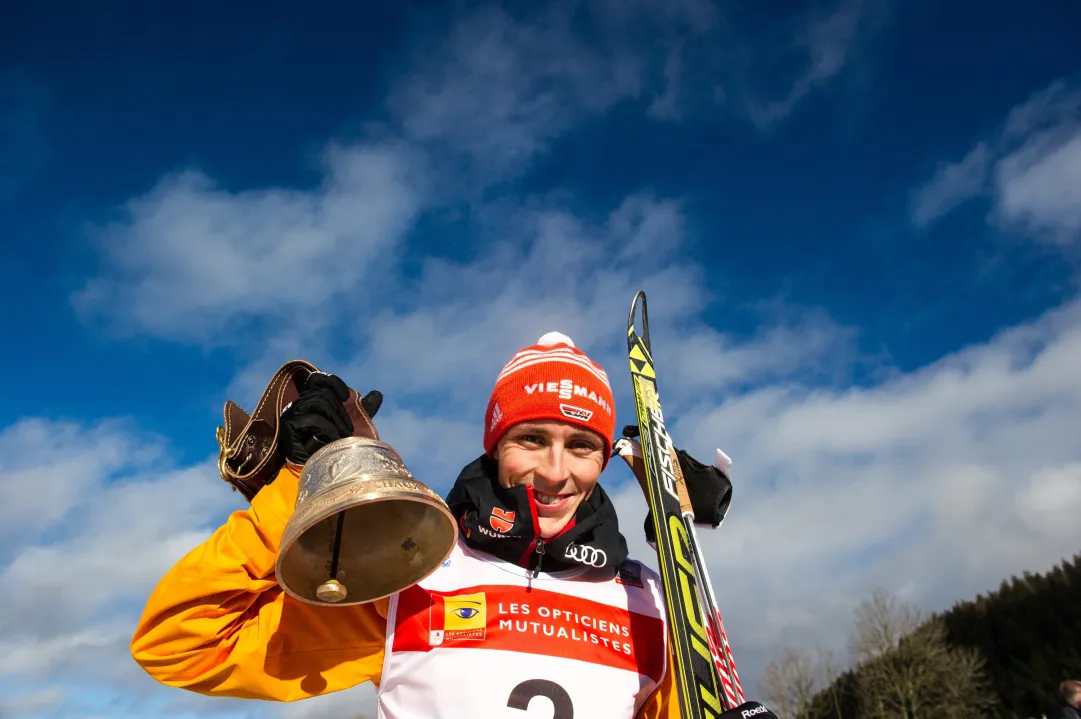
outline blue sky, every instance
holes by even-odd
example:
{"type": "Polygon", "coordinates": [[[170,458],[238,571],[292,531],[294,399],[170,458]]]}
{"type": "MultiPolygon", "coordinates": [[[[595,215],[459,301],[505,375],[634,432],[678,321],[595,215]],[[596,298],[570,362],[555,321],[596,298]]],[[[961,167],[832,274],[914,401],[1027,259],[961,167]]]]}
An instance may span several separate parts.
{"type": "MultiPolygon", "coordinates": [[[[0,626],[12,658],[0,664],[0,711],[18,716],[186,716],[267,711],[158,688],[129,662],[125,640],[153,579],[239,505],[209,464],[223,400],[251,406],[273,368],[298,355],[387,396],[378,426],[420,476],[442,491],[479,451],[482,411],[495,374],[515,350],[554,328],[568,333],[615,377],[619,422],[633,421],[621,329],[634,290],[647,290],[662,391],[677,443],[706,458],[719,445],[736,460],[736,499],[729,522],[703,538],[742,673],[751,683],[782,645],[842,644],[852,606],[876,582],[934,609],[985,589],[1013,571],[1045,568],[1075,551],[1081,453],[1069,428],[1081,425],[1081,305],[1077,283],[1081,237],[1081,11],[1065,2],[1035,4],[861,0],[771,4],[594,0],[545,4],[413,3],[404,7],[187,4],[177,11],[128,2],[65,10],[9,2],[0,26],[0,216],[6,256],[0,268],[4,333],[17,341],[0,422],[0,446],[9,459],[0,543],[0,590],[13,613],[0,626]],[[49,562],[89,590],[59,593],[40,568],[49,562]],[[1006,495],[1000,524],[987,528],[988,497],[1006,495]]],[[[614,466],[603,478],[622,504],[627,535],[636,535],[644,508],[625,472],[614,466]]],[[[365,710],[372,695],[364,688],[326,700],[365,710]]],[[[331,705],[315,702],[275,709],[299,717],[331,705]]]]}

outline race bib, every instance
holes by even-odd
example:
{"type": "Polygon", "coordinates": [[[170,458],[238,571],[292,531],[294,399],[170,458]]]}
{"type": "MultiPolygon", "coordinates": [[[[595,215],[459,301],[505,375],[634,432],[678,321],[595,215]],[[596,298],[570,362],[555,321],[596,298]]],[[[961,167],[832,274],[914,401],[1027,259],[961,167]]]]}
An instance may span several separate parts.
{"type": "MultiPolygon", "coordinates": [[[[412,719],[416,717],[461,717],[465,719],[574,719],[628,719],[659,684],[666,668],[665,624],[648,588],[616,582],[538,582],[531,585],[503,572],[469,571],[467,576],[504,581],[452,588],[451,573],[440,570],[427,580],[396,595],[391,602],[383,677],[378,695],[381,715],[384,719],[412,719]],[[557,591],[572,584],[575,594],[557,591]]],[[[470,558],[457,557],[455,561],[464,565],[470,558]]]]}

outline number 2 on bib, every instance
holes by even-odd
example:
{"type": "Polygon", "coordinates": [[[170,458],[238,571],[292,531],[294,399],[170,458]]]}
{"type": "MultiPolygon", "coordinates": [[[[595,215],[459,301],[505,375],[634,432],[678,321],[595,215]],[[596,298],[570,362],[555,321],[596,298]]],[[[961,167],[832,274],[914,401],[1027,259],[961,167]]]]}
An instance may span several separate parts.
{"type": "Polygon", "coordinates": [[[543,679],[531,679],[520,683],[512,689],[507,703],[508,707],[525,711],[528,707],[531,700],[536,697],[544,697],[550,700],[554,708],[552,719],[574,719],[574,709],[572,701],[567,691],[557,683],[543,679]]]}

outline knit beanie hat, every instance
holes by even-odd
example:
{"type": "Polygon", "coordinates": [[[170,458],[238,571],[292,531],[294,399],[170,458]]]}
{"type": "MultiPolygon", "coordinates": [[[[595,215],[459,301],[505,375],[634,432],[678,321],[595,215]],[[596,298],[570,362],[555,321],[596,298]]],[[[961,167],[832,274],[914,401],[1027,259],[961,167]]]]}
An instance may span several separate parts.
{"type": "Polygon", "coordinates": [[[519,350],[499,374],[489,400],[485,419],[484,450],[490,455],[502,435],[513,425],[524,421],[544,419],[558,420],[578,425],[599,433],[604,440],[604,465],[608,463],[615,426],[614,398],[605,370],[574,345],[570,338],[560,332],[549,332],[538,339],[536,344],[519,350]]]}

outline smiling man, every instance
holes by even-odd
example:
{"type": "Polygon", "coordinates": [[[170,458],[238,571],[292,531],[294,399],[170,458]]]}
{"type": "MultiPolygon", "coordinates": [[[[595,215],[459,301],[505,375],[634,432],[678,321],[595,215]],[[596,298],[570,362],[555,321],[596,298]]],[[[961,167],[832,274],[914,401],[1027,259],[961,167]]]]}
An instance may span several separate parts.
{"type": "MultiPolygon", "coordinates": [[[[463,531],[448,560],[427,578],[384,600],[342,607],[314,606],[295,601],[276,584],[273,567],[284,529],[296,501],[298,469],[319,446],[351,434],[353,427],[341,404],[348,395],[346,384],[332,375],[312,374],[294,408],[283,415],[285,469],[255,496],[249,510],[234,513],[224,526],[172,568],[153,591],[131,644],[134,659],[157,681],[203,694],[291,701],[345,689],[369,680],[377,685],[378,716],[391,719],[481,716],[515,718],[538,697],[551,703],[556,719],[584,716],[599,719],[655,719],[679,717],[660,579],[651,569],[629,558],[614,507],[598,481],[611,456],[615,422],[613,397],[605,371],[562,334],[551,333],[516,353],[497,378],[488,403],[483,434],[484,453],[462,470],[446,501],[463,531]]],[[[749,709],[771,717],[755,703],[732,712],[749,709]]]]}

